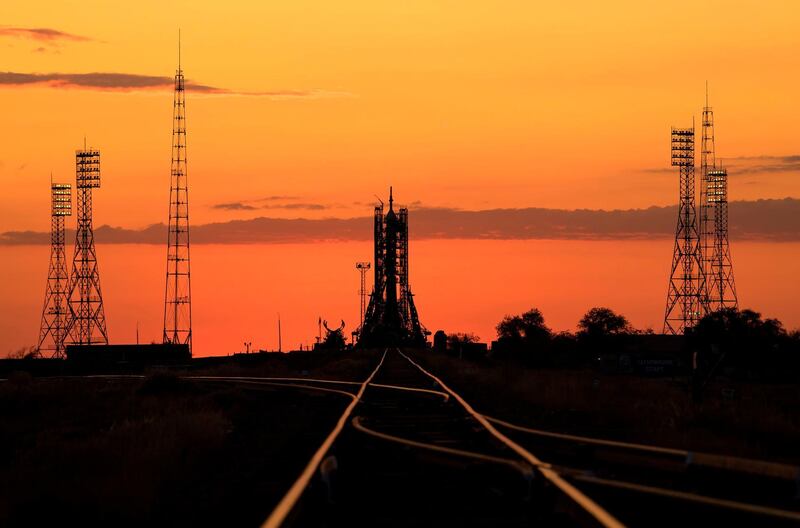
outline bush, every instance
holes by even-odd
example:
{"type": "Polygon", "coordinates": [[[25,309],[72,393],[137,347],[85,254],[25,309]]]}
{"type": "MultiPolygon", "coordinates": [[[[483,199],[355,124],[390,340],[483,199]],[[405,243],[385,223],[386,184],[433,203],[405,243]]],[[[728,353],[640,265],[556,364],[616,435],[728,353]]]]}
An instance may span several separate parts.
{"type": "Polygon", "coordinates": [[[798,332],[788,333],[778,319],[763,319],[760,313],[748,309],[740,310],[729,308],[708,314],[699,321],[695,328],[686,333],[690,346],[697,354],[697,370],[700,375],[710,375],[727,371],[738,376],[777,379],[797,379],[800,374],[800,336],[798,332]]]}

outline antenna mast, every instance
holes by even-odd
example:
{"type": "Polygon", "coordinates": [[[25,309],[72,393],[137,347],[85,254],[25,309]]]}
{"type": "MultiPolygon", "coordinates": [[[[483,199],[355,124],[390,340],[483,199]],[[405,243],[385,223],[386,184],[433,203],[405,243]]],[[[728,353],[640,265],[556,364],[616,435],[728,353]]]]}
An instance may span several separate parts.
{"type": "Polygon", "coordinates": [[[163,343],[187,344],[191,353],[192,348],[190,257],[189,231],[188,186],[186,147],[185,87],[184,77],[180,62],[180,29],[179,31],[178,54],[178,68],[176,72],[173,105],[173,123],[170,186],[167,264],[164,315],[163,343]]]}

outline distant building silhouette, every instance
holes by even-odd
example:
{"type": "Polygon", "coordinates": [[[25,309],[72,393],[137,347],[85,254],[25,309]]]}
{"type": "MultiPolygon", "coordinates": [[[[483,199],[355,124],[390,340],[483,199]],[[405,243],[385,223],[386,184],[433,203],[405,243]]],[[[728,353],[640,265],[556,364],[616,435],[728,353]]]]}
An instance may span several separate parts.
{"type": "Polygon", "coordinates": [[[358,345],[362,347],[401,346],[424,346],[426,342],[426,331],[420,323],[409,281],[408,212],[407,208],[402,208],[396,213],[393,208],[393,195],[390,187],[389,209],[385,216],[383,203],[375,207],[374,216],[374,286],[362,325],[358,333],[359,338],[358,345]]]}

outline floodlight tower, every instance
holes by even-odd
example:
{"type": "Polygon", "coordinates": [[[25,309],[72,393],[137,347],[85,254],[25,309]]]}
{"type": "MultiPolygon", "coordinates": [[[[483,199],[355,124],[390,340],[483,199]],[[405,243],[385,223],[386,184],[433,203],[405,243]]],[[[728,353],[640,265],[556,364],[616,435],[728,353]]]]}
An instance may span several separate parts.
{"type": "Polygon", "coordinates": [[[64,358],[64,343],[68,321],[68,275],[65,252],[65,218],[72,215],[71,184],[53,183],[51,178],[51,248],[49,268],[37,350],[39,356],[42,356],[43,351],[47,351],[51,357],[64,358]]]}
{"type": "Polygon", "coordinates": [[[708,200],[714,204],[714,227],[713,250],[710,260],[710,266],[707,272],[710,310],[715,311],[727,308],[738,308],[738,301],[734,279],[728,234],[728,209],[727,186],[728,179],[727,170],[723,168],[716,168],[708,172],[708,200]]]}
{"type": "Polygon", "coordinates": [[[67,328],[70,343],[79,345],[108,344],[108,341],[97,258],[94,241],[92,210],[92,190],[100,187],[100,153],[98,149],[86,148],[84,143],[84,149],[76,151],[77,226],[74,253],[68,297],[69,321],[67,328]]]}
{"type": "Polygon", "coordinates": [[[367,296],[366,283],[366,274],[371,268],[371,264],[368,262],[356,262],[356,268],[360,273],[360,289],[359,293],[360,301],[360,321],[359,328],[363,327],[364,316],[366,308],[366,300],[367,296]]]}
{"type": "Polygon", "coordinates": [[[180,62],[180,37],[179,35],[178,52],[178,67],[176,71],[174,86],[172,145],[167,258],[163,335],[163,343],[187,344],[191,354],[192,344],[190,261],[188,200],[188,187],[186,143],[185,90],[184,77],[180,62]]]}
{"type": "Polygon", "coordinates": [[[692,328],[703,314],[703,306],[704,294],[706,290],[700,252],[700,244],[695,203],[694,154],[694,127],[687,129],[672,129],[671,138],[671,155],[672,165],[679,167],[680,197],[673,259],[669,283],[663,331],[664,333],[679,334],[684,333],[687,328],[692,328]]]}

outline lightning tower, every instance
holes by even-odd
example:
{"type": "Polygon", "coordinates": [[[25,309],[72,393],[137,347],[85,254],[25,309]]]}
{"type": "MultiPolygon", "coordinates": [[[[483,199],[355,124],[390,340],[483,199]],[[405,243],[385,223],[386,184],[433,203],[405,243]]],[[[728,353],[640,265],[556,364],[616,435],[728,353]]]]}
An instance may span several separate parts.
{"type": "Polygon", "coordinates": [[[93,229],[92,198],[93,189],[100,187],[100,153],[97,149],[87,148],[84,143],[84,149],[76,151],[77,228],[75,242],[75,248],[70,279],[68,298],[69,318],[66,332],[70,343],[80,345],[108,344],[108,341],[97,258],[95,249],[93,229]]]}
{"type": "Polygon", "coordinates": [[[703,293],[702,306],[704,314],[710,311],[710,279],[709,275],[712,265],[714,251],[715,231],[715,218],[716,202],[709,193],[715,191],[710,188],[709,173],[716,168],[714,118],[713,109],[709,106],[708,95],[708,86],[706,82],[706,96],[702,114],[702,125],[699,204],[698,210],[699,220],[700,248],[702,264],[702,271],[706,279],[703,293]]]}
{"type": "Polygon", "coordinates": [[[64,344],[69,317],[68,302],[68,275],[65,252],[65,218],[72,215],[71,184],[53,183],[51,177],[51,247],[49,268],[37,350],[39,357],[46,351],[51,357],[64,358],[64,344]]]}
{"type": "Polygon", "coordinates": [[[360,273],[360,288],[359,292],[360,304],[360,317],[359,330],[363,325],[366,306],[367,291],[366,290],[366,274],[370,269],[372,265],[368,262],[356,262],[356,268],[360,273]]]}
{"type": "Polygon", "coordinates": [[[180,62],[180,38],[179,36],[178,53],[178,66],[175,77],[174,86],[172,144],[170,187],[167,264],[164,311],[163,343],[187,344],[191,353],[192,340],[190,262],[187,165],[186,152],[185,82],[180,62]]]}
{"type": "Polygon", "coordinates": [[[717,164],[715,148],[714,115],[708,101],[708,87],[706,84],[706,97],[703,112],[703,132],[701,162],[700,220],[701,250],[706,287],[704,308],[707,313],[726,308],[738,308],[738,301],[735,286],[728,234],[728,206],[727,189],[728,179],[727,170],[717,164]]]}
{"type": "Polygon", "coordinates": [[[695,132],[694,127],[687,129],[671,129],[671,165],[679,167],[680,194],[675,242],[667,299],[663,333],[681,334],[688,328],[692,328],[703,314],[706,289],[695,205],[694,142],[695,132]]]}

